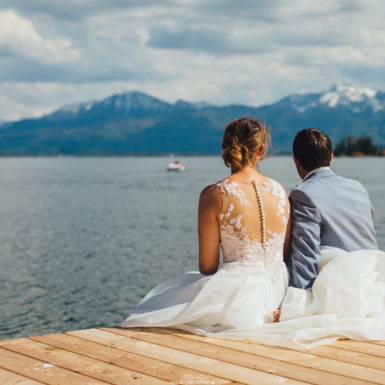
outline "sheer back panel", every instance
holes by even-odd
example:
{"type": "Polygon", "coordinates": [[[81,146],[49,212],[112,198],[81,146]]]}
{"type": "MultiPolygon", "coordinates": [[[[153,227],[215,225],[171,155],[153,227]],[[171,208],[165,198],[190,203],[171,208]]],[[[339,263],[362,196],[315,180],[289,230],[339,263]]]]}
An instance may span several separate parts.
{"type": "Polygon", "coordinates": [[[282,261],[283,246],[289,213],[289,205],[285,191],[280,184],[268,178],[259,181],[255,179],[245,182],[234,181],[230,177],[216,184],[222,199],[222,209],[218,217],[224,262],[243,260],[257,261],[267,263],[274,260],[282,261]]]}

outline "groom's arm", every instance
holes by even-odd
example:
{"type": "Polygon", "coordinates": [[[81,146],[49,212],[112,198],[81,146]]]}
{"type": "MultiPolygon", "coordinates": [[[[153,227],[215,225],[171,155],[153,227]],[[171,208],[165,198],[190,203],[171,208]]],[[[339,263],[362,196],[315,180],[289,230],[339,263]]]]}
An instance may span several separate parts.
{"type": "Polygon", "coordinates": [[[311,288],[318,273],[318,269],[321,258],[320,246],[321,218],[319,211],[311,199],[302,190],[293,190],[289,196],[292,212],[292,223],[291,248],[289,268],[290,272],[290,280],[289,285],[295,287],[303,289],[307,289],[311,288]]]}

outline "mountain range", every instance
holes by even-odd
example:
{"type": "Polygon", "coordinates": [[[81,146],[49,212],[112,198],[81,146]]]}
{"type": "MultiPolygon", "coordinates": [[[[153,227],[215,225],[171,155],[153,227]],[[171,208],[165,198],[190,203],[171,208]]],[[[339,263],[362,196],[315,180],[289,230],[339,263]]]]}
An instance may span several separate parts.
{"type": "Polygon", "coordinates": [[[245,116],[252,116],[264,120],[271,128],[273,148],[281,153],[289,153],[294,134],[300,129],[307,127],[317,127],[326,132],[335,143],[346,135],[353,135],[357,137],[370,136],[378,147],[385,147],[385,93],[366,88],[343,85],[336,85],[326,92],[290,95],[272,104],[256,107],[235,104],[224,106],[217,106],[205,103],[192,103],[182,100],[172,104],[142,93],[135,91],[114,95],[102,100],[68,105],[40,118],[0,123],[0,154],[103,154],[154,153],[198,153],[215,154],[220,153],[221,141],[225,125],[234,118],[245,116]]]}

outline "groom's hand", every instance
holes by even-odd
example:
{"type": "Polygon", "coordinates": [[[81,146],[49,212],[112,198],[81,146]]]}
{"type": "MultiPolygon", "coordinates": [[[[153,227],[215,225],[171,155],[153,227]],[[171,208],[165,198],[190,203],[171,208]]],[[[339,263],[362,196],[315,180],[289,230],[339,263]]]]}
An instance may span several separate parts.
{"type": "Polygon", "coordinates": [[[273,311],[273,314],[274,318],[273,323],[279,322],[279,320],[281,313],[281,309],[276,309],[278,310],[273,311]]]}

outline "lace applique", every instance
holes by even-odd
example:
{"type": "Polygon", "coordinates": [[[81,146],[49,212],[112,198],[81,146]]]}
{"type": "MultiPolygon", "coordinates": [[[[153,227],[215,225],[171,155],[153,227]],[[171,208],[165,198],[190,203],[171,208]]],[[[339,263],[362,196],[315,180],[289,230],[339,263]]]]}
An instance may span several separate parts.
{"type": "Polygon", "coordinates": [[[250,240],[246,234],[243,239],[240,240],[239,233],[231,233],[225,225],[221,229],[222,247],[225,263],[237,261],[253,261],[262,263],[266,266],[272,263],[282,263],[283,241],[284,243],[285,232],[279,233],[274,233],[268,230],[268,232],[271,237],[265,242],[266,250],[260,241],[256,239],[250,240]]]}
{"type": "Polygon", "coordinates": [[[288,217],[286,214],[286,208],[287,204],[286,195],[284,190],[280,184],[273,180],[269,180],[269,182],[266,182],[268,181],[262,183],[262,190],[265,192],[269,192],[274,196],[279,198],[278,209],[277,213],[276,214],[277,216],[281,216],[282,221],[287,225],[288,217]]]}
{"type": "Polygon", "coordinates": [[[241,227],[241,220],[243,217],[243,216],[241,213],[238,217],[231,219],[229,223],[232,225],[233,225],[238,229],[242,228],[241,227]]]}
{"type": "Polygon", "coordinates": [[[266,184],[258,191],[258,185],[254,187],[258,202],[257,206],[252,206],[248,201],[245,193],[241,190],[236,182],[231,182],[228,178],[216,184],[220,189],[220,193],[229,195],[225,197],[234,203],[229,202],[228,206],[223,208],[223,212],[219,214],[218,219],[220,231],[221,245],[223,253],[223,264],[230,262],[234,262],[251,264],[257,266],[270,266],[275,263],[282,264],[283,256],[283,246],[285,235],[285,230],[281,233],[275,233],[265,227],[264,214],[262,200],[259,191],[267,191],[280,198],[279,202],[278,215],[285,219],[286,193],[279,184],[273,185],[266,184]],[[259,213],[261,222],[261,231],[265,234],[262,238],[262,241],[257,238],[251,239],[245,222],[250,211],[240,210],[238,203],[234,200],[238,200],[241,206],[254,207],[257,212],[252,214],[256,221],[258,220],[257,213],[259,213]]]}
{"type": "Polygon", "coordinates": [[[243,215],[241,214],[234,218],[232,218],[228,221],[227,219],[230,215],[232,211],[233,207],[230,210],[231,204],[228,211],[226,214],[220,214],[219,219],[224,221],[219,225],[221,226],[221,230],[231,235],[235,235],[239,236],[240,239],[248,239],[247,231],[247,227],[246,226],[242,226],[241,221],[243,217],[243,215]],[[234,226],[238,231],[234,230],[234,226]]]}
{"type": "Polygon", "coordinates": [[[266,242],[269,246],[270,247],[278,247],[278,246],[284,239],[286,232],[284,231],[280,233],[273,232],[272,230],[267,230],[267,234],[269,235],[269,238],[267,242],[266,242]]]}
{"type": "Polygon", "coordinates": [[[221,194],[222,193],[227,193],[236,197],[239,199],[241,206],[243,206],[252,207],[252,206],[247,200],[243,191],[238,189],[238,184],[235,182],[230,182],[229,179],[226,179],[221,182],[217,183],[217,185],[220,189],[221,194]]]}
{"type": "Polygon", "coordinates": [[[242,239],[246,237],[247,237],[247,230],[246,226],[242,227],[241,221],[244,215],[240,214],[234,218],[229,219],[233,211],[234,207],[235,206],[231,203],[228,208],[227,212],[226,213],[222,213],[219,215],[219,219],[222,223],[221,224],[222,231],[223,230],[232,235],[236,234],[235,233],[239,234],[240,238],[242,239]],[[235,232],[234,227],[238,230],[241,230],[239,231],[235,232]]]}
{"type": "Polygon", "coordinates": [[[224,213],[220,213],[219,217],[219,221],[220,219],[221,221],[230,216],[234,208],[234,205],[232,204],[230,204],[228,210],[224,215],[224,213]]]}

